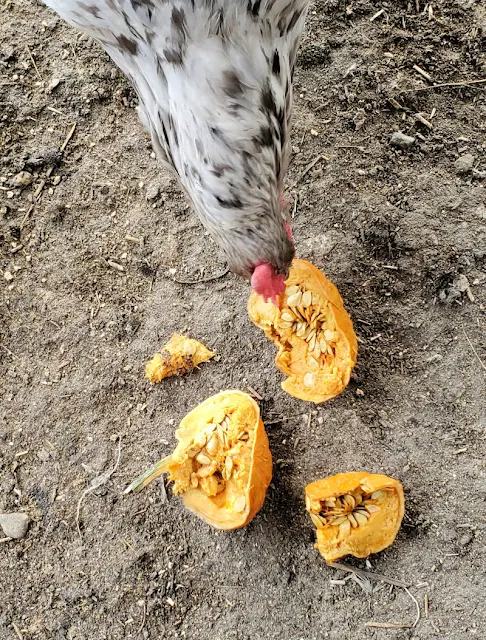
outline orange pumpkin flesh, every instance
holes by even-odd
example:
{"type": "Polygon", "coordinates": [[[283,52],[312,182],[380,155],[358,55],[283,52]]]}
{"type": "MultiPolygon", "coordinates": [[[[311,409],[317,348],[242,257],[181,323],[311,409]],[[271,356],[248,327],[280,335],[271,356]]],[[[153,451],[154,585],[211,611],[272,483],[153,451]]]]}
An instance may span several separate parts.
{"type": "Polygon", "coordinates": [[[209,360],[215,356],[215,353],[206,348],[203,344],[195,340],[179,334],[174,334],[171,339],[163,348],[162,353],[156,353],[152,359],[147,363],[145,377],[152,382],[156,383],[167,377],[175,375],[180,376],[190,371],[195,368],[200,364],[209,360]]]}
{"type": "Polygon", "coordinates": [[[291,395],[300,399],[319,403],[329,400],[342,392],[348,384],[357,356],[357,342],[350,317],[344,308],[342,299],[336,287],[313,265],[303,260],[294,259],[286,283],[286,290],[279,308],[271,302],[265,302],[263,298],[254,292],[250,296],[248,306],[249,317],[254,324],[262,329],[278,348],[275,364],[288,378],[282,383],[282,388],[291,395]]]}
{"type": "Polygon", "coordinates": [[[139,477],[126,489],[125,493],[140,490],[164,472],[168,472],[170,481],[174,482],[173,493],[182,495],[184,505],[206,522],[218,529],[235,529],[245,526],[262,507],[272,475],[272,460],[267,437],[257,404],[251,397],[241,391],[225,391],[211,397],[191,411],[181,422],[175,434],[178,444],[174,452],[139,477]]]}
{"type": "Polygon", "coordinates": [[[382,475],[363,472],[353,472],[340,474],[311,483],[305,489],[307,509],[313,522],[317,528],[317,540],[316,547],[329,563],[348,555],[364,558],[371,554],[381,551],[392,544],[399,530],[404,513],[404,497],[402,485],[395,479],[382,475]]]}

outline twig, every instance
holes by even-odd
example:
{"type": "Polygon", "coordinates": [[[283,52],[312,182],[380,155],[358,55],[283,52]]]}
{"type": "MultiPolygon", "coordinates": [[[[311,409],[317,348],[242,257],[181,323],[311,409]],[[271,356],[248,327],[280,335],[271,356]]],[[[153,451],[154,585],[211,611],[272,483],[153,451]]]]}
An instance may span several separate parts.
{"type": "Polygon", "coordinates": [[[395,629],[404,628],[415,628],[417,625],[421,617],[420,607],[417,600],[410,592],[405,586],[404,589],[405,591],[411,599],[412,599],[416,606],[417,614],[414,623],[400,622],[383,622],[369,621],[364,624],[365,627],[382,628],[391,628],[395,629]]]}
{"type": "Polygon", "coordinates": [[[229,271],[229,266],[220,273],[212,276],[208,276],[200,279],[194,280],[179,279],[169,275],[165,274],[169,279],[179,284],[189,285],[193,285],[213,281],[221,278],[225,276],[229,271]]]}
{"type": "Polygon", "coordinates": [[[145,625],[146,619],[146,604],[144,600],[143,612],[143,616],[142,621],[137,633],[140,634],[142,631],[145,625]]]}
{"type": "Polygon", "coordinates": [[[415,63],[413,66],[413,69],[429,82],[432,82],[432,77],[424,70],[417,65],[415,63]]]}
{"type": "Polygon", "coordinates": [[[107,483],[111,476],[114,474],[118,467],[121,455],[121,438],[119,435],[117,458],[113,468],[92,479],[89,485],[82,493],[77,504],[76,517],[76,525],[78,533],[82,539],[82,534],[79,523],[81,504],[87,494],[107,483]]]}
{"type": "Polygon", "coordinates": [[[312,168],[321,160],[326,160],[327,158],[324,154],[319,154],[314,160],[310,162],[299,176],[288,188],[289,190],[294,188],[312,168]]]}
{"type": "Polygon", "coordinates": [[[430,122],[419,113],[415,113],[417,114],[414,114],[415,118],[425,126],[430,129],[434,128],[433,127],[432,123],[430,122]]]}
{"type": "Polygon", "coordinates": [[[486,78],[482,78],[484,79],[479,79],[467,81],[459,82],[445,83],[441,83],[428,86],[405,90],[399,92],[398,95],[408,93],[425,91],[445,87],[457,87],[468,86],[476,84],[486,83],[486,78]]]}
{"type": "MultiPolygon", "coordinates": [[[[43,189],[55,166],[50,166],[46,172],[46,177],[44,178],[36,189],[33,196],[33,201],[26,213],[20,225],[20,230],[24,230],[23,229],[26,223],[34,209],[41,195],[43,189]]],[[[60,148],[61,155],[63,154],[67,146],[73,135],[77,125],[75,122],[72,126],[60,148]]]]}
{"type": "Polygon", "coordinates": [[[409,589],[405,587],[404,589],[405,591],[413,601],[415,603],[417,615],[415,620],[411,628],[415,628],[420,620],[421,616],[421,613],[419,604],[417,600],[412,594],[409,590],[409,589]]]}
{"type": "Polygon", "coordinates": [[[463,326],[462,328],[463,332],[473,352],[476,357],[482,368],[486,371],[486,365],[482,360],[476,350],[465,330],[463,326]]]}
{"type": "Polygon", "coordinates": [[[255,389],[248,385],[247,388],[251,395],[257,399],[257,400],[262,401],[263,399],[263,398],[255,389]]]}
{"type": "Polygon", "coordinates": [[[429,602],[428,595],[426,592],[424,595],[424,609],[425,617],[428,618],[429,616],[429,602]]]}
{"type": "Polygon", "coordinates": [[[374,21],[383,14],[385,13],[385,10],[382,8],[370,18],[370,22],[372,22],[374,21]]]}
{"type": "Polygon", "coordinates": [[[26,49],[30,58],[32,62],[37,75],[40,81],[41,80],[42,82],[43,79],[36,64],[32,54],[28,45],[26,45],[26,49]]]}
{"type": "Polygon", "coordinates": [[[15,633],[19,639],[19,640],[23,640],[23,635],[20,630],[16,623],[12,621],[12,626],[15,632],[15,633]]]}
{"type": "Polygon", "coordinates": [[[405,582],[392,578],[390,578],[381,574],[367,571],[354,567],[346,563],[340,562],[333,562],[327,564],[333,568],[342,570],[356,574],[376,581],[380,581],[400,587],[405,589],[411,585],[405,582]]]}

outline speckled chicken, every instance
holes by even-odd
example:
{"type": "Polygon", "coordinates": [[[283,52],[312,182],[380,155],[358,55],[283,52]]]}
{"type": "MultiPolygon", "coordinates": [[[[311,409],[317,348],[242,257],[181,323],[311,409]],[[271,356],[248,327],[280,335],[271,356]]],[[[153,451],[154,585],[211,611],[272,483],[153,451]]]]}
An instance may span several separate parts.
{"type": "Polygon", "coordinates": [[[45,0],[61,17],[99,42],[133,84],[139,99],[139,112],[142,122],[151,134],[153,146],[159,159],[176,173],[203,224],[223,251],[232,271],[250,280],[253,288],[268,299],[274,300],[284,291],[284,281],[294,254],[292,235],[283,215],[282,192],[289,154],[289,132],[292,107],[292,79],[297,50],[307,11],[309,0],[45,0]]]}

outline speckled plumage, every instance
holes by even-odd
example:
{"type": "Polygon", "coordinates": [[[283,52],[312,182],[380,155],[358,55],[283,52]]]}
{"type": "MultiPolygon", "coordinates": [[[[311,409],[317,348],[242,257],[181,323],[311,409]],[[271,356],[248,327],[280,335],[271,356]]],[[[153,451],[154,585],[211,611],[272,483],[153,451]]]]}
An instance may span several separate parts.
{"type": "Polygon", "coordinates": [[[293,244],[284,227],[280,201],[289,153],[288,141],[292,102],[292,78],[295,59],[309,0],[45,0],[46,4],[55,10],[67,21],[97,40],[131,81],[138,95],[140,119],[151,134],[153,145],[159,159],[176,172],[202,222],[223,250],[232,271],[249,278],[257,264],[270,263],[277,273],[286,273],[294,252],[293,244]]]}

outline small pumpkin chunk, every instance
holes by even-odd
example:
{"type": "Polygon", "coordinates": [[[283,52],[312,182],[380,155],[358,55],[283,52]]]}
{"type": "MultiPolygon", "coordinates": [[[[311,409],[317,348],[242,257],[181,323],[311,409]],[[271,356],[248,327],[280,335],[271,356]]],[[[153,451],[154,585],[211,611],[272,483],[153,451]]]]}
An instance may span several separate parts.
{"type": "Polygon", "coordinates": [[[303,260],[294,259],[286,283],[286,288],[280,307],[264,301],[262,297],[252,291],[248,305],[249,317],[254,324],[262,329],[278,348],[275,364],[288,378],[282,383],[282,388],[292,396],[317,403],[327,401],[342,392],[349,382],[351,373],[356,361],[357,343],[351,320],[344,307],[342,299],[336,287],[313,265],[303,260]]]}
{"type": "Polygon", "coordinates": [[[381,551],[392,544],[399,530],[404,513],[404,498],[402,485],[396,480],[384,475],[361,472],[342,473],[312,483],[306,486],[306,508],[317,530],[317,540],[316,547],[328,562],[332,562],[347,555],[363,558],[371,554],[381,551]]]}
{"type": "Polygon", "coordinates": [[[179,334],[174,334],[171,339],[163,348],[162,353],[156,353],[151,361],[146,364],[146,378],[155,383],[167,377],[176,375],[180,376],[190,371],[195,368],[200,364],[209,360],[215,356],[215,353],[211,351],[201,343],[195,340],[179,334]]]}
{"type": "Polygon", "coordinates": [[[179,443],[173,453],[162,460],[132,483],[125,492],[139,491],[164,472],[168,472],[174,494],[181,494],[186,507],[208,523],[218,529],[235,529],[246,525],[262,507],[272,475],[272,460],[267,437],[257,404],[251,397],[241,391],[226,391],[213,396],[198,406],[183,419],[175,433],[179,443]]]}

